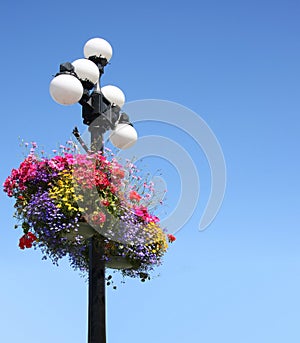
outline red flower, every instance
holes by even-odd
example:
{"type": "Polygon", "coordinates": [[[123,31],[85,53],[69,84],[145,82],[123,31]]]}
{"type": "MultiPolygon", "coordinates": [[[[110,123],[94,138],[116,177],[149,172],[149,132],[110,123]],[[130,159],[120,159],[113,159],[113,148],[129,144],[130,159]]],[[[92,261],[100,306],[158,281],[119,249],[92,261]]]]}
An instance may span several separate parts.
{"type": "Polygon", "coordinates": [[[109,179],[108,181],[107,175],[103,172],[99,170],[96,169],[95,172],[95,185],[99,187],[101,189],[103,189],[109,186],[110,184],[109,179]]]}
{"type": "Polygon", "coordinates": [[[170,234],[167,235],[167,236],[170,243],[174,242],[176,239],[176,237],[174,235],[170,234]]]}
{"type": "Polygon", "coordinates": [[[111,204],[110,203],[109,201],[105,199],[106,200],[102,200],[101,203],[102,205],[107,207],[111,204]]]}
{"type": "Polygon", "coordinates": [[[104,213],[100,212],[98,213],[94,213],[91,217],[91,221],[92,219],[93,224],[98,225],[100,225],[106,221],[106,217],[104,213]]]}
{"type": "Polygon", "coordinates": [[[30,248],[32,247],[32,243],[37,240],[37,238],[33,233],[29,232],[28,233],[23,235],[20,239],[19,242],[19,246],[22,250],[26,248],[30,248]]]}
{"type": "Polygon", "coordinates": [[[135,191],[131,191],[129,195],[129,198],[132,202],[133,200],[140,201],[142,197],[135,191]]]}

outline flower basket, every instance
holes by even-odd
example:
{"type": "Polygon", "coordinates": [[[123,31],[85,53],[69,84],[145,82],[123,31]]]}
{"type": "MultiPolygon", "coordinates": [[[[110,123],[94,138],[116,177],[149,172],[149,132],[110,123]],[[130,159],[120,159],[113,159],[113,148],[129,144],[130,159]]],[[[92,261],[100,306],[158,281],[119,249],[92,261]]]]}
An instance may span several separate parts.
{"type": "MultiPolygon", "coordinates": [[[[92,236],[104,245],[104,259],[108,268],[120,269],[125,276],[144,278],[154,267],[161,264],[162,257],[167,250],[167,240],[171,241],[175,238],[165,234],[159,223],[159,219],[148,211],[147,206],[142,205],[143,195],[139,193],[138,188],[125,178],[125,169],[114,159],[108,160],[102,153],[90,154],[78,154],[68,146],[61,149],[61,154],[50,158],[39,156],[35,143],[29,154],[20,165],[18,169],[14,169],[4,183],[4,190],[9,197],[14,197],[16,201],[14,206],[16,210],[15,215],[23,232],[19,245],[21,249],[34,247],[40,248],[45,258],[49,258],[55,263],[64,256],[68,256],[72,267],[86,272],[89,266],[88,239],[92,236]]],[[[130,176],[133,168],[131,164],[126,167],[130,176]]],[[[144,189],[148,186],[143,181],[144,189]]],[[[144,196],[149,199],[149,193],[144,196]]]]}
{"type": "MultiPolygon", "coordinates": [[[[118,256],[114,256],[112,255],[107,259],[105,264],[107,268],[114,269],[122,270],[123,269],[127,269],[138,268],[139,264],[138,263],[134,263],[127,258],[120,255],[118,256]]],[[[65,234],[65,237],[70,241],[75,241],[77,236],[82,236],[83,240],[87,240],[98,233],[97,232],[90,224],[83,222],[79,222],[78,231],[71,231],[65,234]]]]}
{"type": "Polygon", "coordinates": [[[87,240],[96,234],[96,231],[87,223],[83,222],[79,222],[78,225],[79,225],[77,231],[73,230],[64,234],[65,238],[70,241],[75,241],[77,236],[82,236],[82,239],[87,240]]]}
{"type": "Polygon", "coordinates": [[[139,264],[138,263],[134,264],[127,258],[126,257],[118,256],[110,256],[109,260],[106,261],[106,267],[111,269],[124,270],[131,269],[135,269],[139,268],[139,264]]]}

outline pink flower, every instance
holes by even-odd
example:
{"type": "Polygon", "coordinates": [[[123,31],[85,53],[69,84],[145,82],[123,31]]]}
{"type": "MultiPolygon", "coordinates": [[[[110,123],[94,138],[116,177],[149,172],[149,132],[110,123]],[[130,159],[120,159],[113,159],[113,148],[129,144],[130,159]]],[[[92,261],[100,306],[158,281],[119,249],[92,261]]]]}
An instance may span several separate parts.
{"type": "Polygon", "coordinates": [[[112,175],[119,178],[123,179],[125,175],[125,174],[124,170],[123,170],[119,168],[114,168],[112,171],[112,175]]]}
{"type": "Polygon", "coordinates": [[[133,209],[135,210],[135,214],[143,219],[144,221],[150,223],[148,222],[157,223],[159,220],[159,218],[153,215],[149,214],[147,208],[143,206],[137,207],[137,206],[133,209]]]}
{"type": "Polygon", "coordinates": [[[50,160],[48,161],[48,165],[52,168],[61,171],[65,168],[65,165],[66,159],[61,156],[55,156],[50,160]]]}
{"type": "Polygon", "coordinates": [[[65,153],[65,157],[66,161],[69,165],[73,165],[75,162],[74,158],[72,154],[65,153]]]}

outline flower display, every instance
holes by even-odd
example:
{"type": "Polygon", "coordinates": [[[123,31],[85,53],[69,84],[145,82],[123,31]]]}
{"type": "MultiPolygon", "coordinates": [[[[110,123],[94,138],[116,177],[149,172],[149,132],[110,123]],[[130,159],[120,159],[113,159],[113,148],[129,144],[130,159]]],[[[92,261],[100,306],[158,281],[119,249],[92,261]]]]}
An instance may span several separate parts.
{"type": "MultiPolygon", "coordinates": [[[[136,168],[129,162],[124,169],[114,158],[109,159],[102,153],[79,154],[68,146],[61,148],[61,153],[50,158],[37,153],[37,147],[34,142],[29,154],[20,165],[18,169],[13,169],[3,184],[4,190],[9,197],[15,198],[15,215],[23,232],[19,242],[20,249],[35,247],[40,248],[45,258],[49,257],[56,264],[63,256],[68,256],[72,267],[84,272],[88,270],[89,261],[88,246],[88,240],[81,228],[88,226],[96,240],[104,246],[104,257],[108,266],[110,261],[116,257],[126,260],[131,267],[120,270],[125,276],[140,277],[143,281],[148,278],[149,272],[156,266],[160,265],[169,243],[175,240],[174,235],[167,235],[159,224],[159,218],[149,211],[143,200],[151,197],[151,193],[141,194],[136,187],[132,187],[126,177],[128,173],[132,175],[132,170],[136,168]]],[[[140,176],[135,176],[143,185],[144,189],[151,189],[151,185],[143,181],[140,176]]]]}

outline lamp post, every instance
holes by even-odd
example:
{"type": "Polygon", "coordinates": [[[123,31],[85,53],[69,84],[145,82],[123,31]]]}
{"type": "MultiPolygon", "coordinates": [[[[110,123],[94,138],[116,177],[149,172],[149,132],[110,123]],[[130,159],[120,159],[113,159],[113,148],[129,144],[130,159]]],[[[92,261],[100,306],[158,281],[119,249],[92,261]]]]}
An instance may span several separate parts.
{"type": "MultiPolygon", "coordinates": [[[[111,130],[110,140],[117,148],[124,149],[131,147],[137,141],[137,133],[130,122],[127,114],[120,111],[125,102],[125,97],[122,91],[117,87],[110,85],[101,88],[100,83],[100,79],[104,72],[104,68],[108,63],[112,55],[112,47],[108,42],[101,38],[93,38],[86,43],[84,47],[84,58],[76,60],[72,63],[68,62],[60,65],[60,70],[53,79],[50,84],[50,93],[53,99],[60,104],[65,105],[71,105],[78,102],[82,107],[82,115],[83,123],[88,126],[91,136],[91,145],[89,150],[93,152],[103,151],[103,136],[106,131],[111,130]]],[[[106,319],[105,290],[106,282],[105,277],[104,244],[97,244],[95,237],[91,237],[89,243],[89,294],[88,317],[88,343],[106,343],[106,319]]],[[[76,126],[73,132],[75,136],[85,149],[88,150],[81,138],[76,126]]]]}

